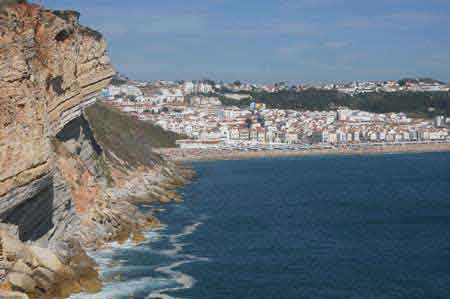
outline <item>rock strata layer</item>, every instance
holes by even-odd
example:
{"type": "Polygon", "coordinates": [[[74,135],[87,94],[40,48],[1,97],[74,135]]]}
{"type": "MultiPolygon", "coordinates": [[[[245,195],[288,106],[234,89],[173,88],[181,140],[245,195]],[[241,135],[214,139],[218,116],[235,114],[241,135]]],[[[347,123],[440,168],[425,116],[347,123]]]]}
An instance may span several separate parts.
{"type": "Polygon", "coordinates": [[[82,111],[108,83],[114,72],[106,52],[106,43],[100,35],[78,23],[79,14],[71,11],[57,12],[45,10],[39,6],[21,3],[2,7],[0,15],[0,219],[19,225],[21,239],[36,239],[45,231],[45,226],[58,224],[64,214],[71,207],[67,200],[70,196],[67,186],[60,178],[52,148],[51,139],[75,118],[80,117],[82,111]],[[46,207],[47,212],[51,211],[54,215],[24,215],[24,210],[32,210],[34,206],[46,207]],[[55,194],[62,202],[54,202],[55,194]]]}
{"type": "Polygon", "coordinates": [[[131,163],[121,160],[121,156],[102,143],[102,136],[95,136],[92,126],[96,119],[86,119],[84,110],[95,103],[96,98],[115,73],[107,55],[106,44],[100,33],[78,24],[79,13],[72,11],[52,11],[21,1],[0,2],[0,222],[0,298],[64,298],[75,292],[85,291],[96,292],[102,287],[93,263],[83,249],[101,246],[112,240],[122,241],[131,237],[136,241],[143,240],[140,231],[159,224],[153,215],[143,215],[134,204],[138,202],[164,202],[182,200],[179,195],[169,190],[186,183],[194,174],[191,170],[179,167],[154,153],[148,153],[151,158],[145,163],[131,163]]]}

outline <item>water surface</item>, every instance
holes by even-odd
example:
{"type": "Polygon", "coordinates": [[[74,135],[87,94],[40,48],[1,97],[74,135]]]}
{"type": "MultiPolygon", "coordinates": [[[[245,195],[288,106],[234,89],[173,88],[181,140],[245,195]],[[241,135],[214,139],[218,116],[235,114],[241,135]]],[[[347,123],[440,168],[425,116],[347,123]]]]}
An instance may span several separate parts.
{"type": "Polygon", "coordinates": [[[151,244],[117,246],[108,251],[95,254],[95,258],[105,266],[102,275],[112,280],[97,298],[128,298],[131,294],[138,298],[194,298],[198,299],[251,298],[450,298],[450,153],[368,156],[331,156],[245,160],[194,163],[199,175],[199,180],[183,189],[186,202],[181,205],[170,205],[159,217],[169,226],[159,231],[150,233],[151,244]],[[114,267],[105,268],[113,261],[114,267]]]}

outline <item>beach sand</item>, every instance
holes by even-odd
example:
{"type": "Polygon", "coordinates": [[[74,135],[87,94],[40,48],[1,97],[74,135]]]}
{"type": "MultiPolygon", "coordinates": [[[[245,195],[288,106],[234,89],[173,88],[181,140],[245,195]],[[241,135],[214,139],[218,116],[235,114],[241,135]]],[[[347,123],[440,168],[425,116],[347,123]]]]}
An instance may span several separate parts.
{"type": "Polygon", "coordinates": [[[197,161],[220,160],[234,160],[258,158],[277,157],[302,156],[323,155],[368,155],[381,154],[404,153],[450,152],[450,143],[441,143],[439,144],[413,144],[395,145],[373,146],[365,148],[350,148],[322,149],[294,150],[272,150],[250,151],[227,150],[207,149],[165,149],[157,150],[158,153],[168,156],[171,160],[178,161],[197,161]]]}

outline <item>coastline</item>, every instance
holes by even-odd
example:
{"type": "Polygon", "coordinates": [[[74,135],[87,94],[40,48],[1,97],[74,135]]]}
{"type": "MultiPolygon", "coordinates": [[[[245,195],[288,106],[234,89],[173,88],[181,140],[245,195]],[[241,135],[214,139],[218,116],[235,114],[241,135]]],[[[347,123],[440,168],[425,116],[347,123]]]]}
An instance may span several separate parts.
{"type": "Polygon", "coordinates": [[[443,143],[439,144],[415,144],[393,145],[388,145],[376,147],[364,148],[345,148],[294,150],[272,150],[250,151],[226,150],[209,149],[199,150],[167,149],[160,151],[161,155],[170,156],[172,161],[181,162],[209,161],[220,160],[237,160],[263,158],[288,157],[314,156],[327,155],[372,155],[395,154],[420,153],[441,152],[450,152],[450,143],[443,143]]]}

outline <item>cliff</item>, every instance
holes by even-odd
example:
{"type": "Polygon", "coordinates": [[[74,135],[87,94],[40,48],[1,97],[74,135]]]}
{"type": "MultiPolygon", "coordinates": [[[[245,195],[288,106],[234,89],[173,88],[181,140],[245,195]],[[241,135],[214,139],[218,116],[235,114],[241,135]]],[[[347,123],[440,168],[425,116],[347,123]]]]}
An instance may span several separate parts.
{"type": "MultiPolygon", "coordinates": [[[[63,215],[57,211],[52,215],[30,217],[24,210],[34,210],[28,205],[51,206],[53,198],[69,198],[68,187],[61,179],[61,175],[56,166],[54,153],[52,149],[51,138],[59,132],[72,120],[80,116],[83,108],[91,103],[96,94],[107,85],[114,72],[106,52],[106,43],[101,37],[78,23],[78,12],[52,12],[35,5],[15,4],[3,8],[0,17],[0,218],[4,221],[19,224],[21,239],[35,239],[41,236],[53,220],[56,224],[63,215]]],[[[59,209],[69,208],[70,202],[62,200],[59,209]]]]}
{"type": "MultiPolygon", "coordinates": [[[[82,248],[99,246],[113,239],[139,238],[139,231],[157,223],[153,216],[140,213],[133,203],[142,202],[180,200],[179,194],[167,190],[185,183],[194,174],[190,170],[180,168],[153,152],[151,143],[142,143],[143,138],[152,138],[132,129],[141,125],[134,125],[124,134],[118,134],[112,143],[104,126],[116,126],[109,120],[100,119],[94,108],[90,114],[84,111],[96,102],[96,98],[115,73],[108,58],[105,41],[100,33],[79,24],[79,13],[72,11],[52,11],[21,1],[0,2],[0,222],[0,291],[1,298],[25,298],[29,295],[41,297],[64,297],[81,290],[95,291],[101,286],[92,264],[82,248]],[[103,130],[95,127],[100,122],[103,130]]],[[[122,115],[118,122],[136,122],[122,115]]],[[[99,106],[103,110],[109,107],[99,106]]]]}

